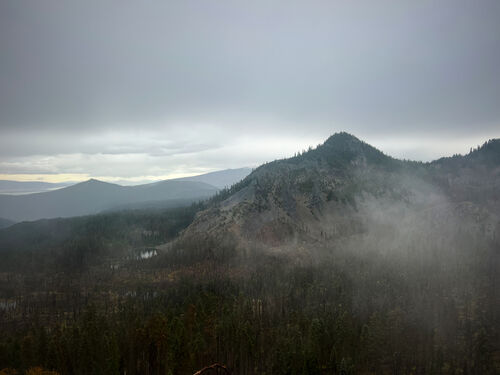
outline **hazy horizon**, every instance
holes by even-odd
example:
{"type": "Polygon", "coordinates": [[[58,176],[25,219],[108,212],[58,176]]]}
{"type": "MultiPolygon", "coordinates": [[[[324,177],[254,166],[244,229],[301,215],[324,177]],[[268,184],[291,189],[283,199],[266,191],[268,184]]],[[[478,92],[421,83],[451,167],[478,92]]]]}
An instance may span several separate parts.
{"type": "MultiPolygon", "coordinates": [[[[208,169],[202,172],[191,172],[161,175],[139,176],[128,177],[112,176],[97,176],[89,173],[71,174],[0,174],[0,180],[27,182],[38,182],[59,183],[67,185],[74,184],[92,179],[128,186],[158,182],[158,181],[190,177],[226,170],[250,168],[251,169],[270,161],[278,159],[291,157],[296,153],[306,150],[310,147],[314,148],[324,142],[319,142],[315,144],[311,144],[284,155],[278,155],[273,159],[263,160],[258,164],[250,166],[246,165],[220,169],[208,169]]],[[[464,155],[468,153],[471,149],[479,146],[490,139],[482,140],[478,139],[475,144],[466,145],[450,144],[449,152],[441,155],[436,155],[431,158],[422,159],[408,157],[404,154],[411,154],[413,149],[410,146],[417,146],[409,141],[406,145],[409,149],[401,150],[400,154],[392,154],[387,152],[381,147],[377,147],[373,144],[370,144],[388,155],[397,159],[406,160],[429,162],[436,160],[442,157],[449,157],[457,154],[464,155]]],[[[386,144],[382,142],[380,143],[390,148],[391,144],[386,144]]],[[[439,144],[439,139],[435,139],[435,143],[439,144]]]]}

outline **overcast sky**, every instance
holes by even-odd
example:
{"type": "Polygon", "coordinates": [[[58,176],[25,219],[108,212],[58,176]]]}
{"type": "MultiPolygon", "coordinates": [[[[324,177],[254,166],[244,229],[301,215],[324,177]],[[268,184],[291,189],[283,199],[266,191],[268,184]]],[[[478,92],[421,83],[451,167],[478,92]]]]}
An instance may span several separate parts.
{"type": "Polygon", "coordinates": [[[0,179],[82,180],[91,177],[113,180],[141,181],[195,174],[221,169],[254,166],[318,144],[337,131],[347,131],[395,157],[425,160],[468,151],[470,147],[500,136],[500,1],[463,0],[327,1],[225,1],[221,0],[141,1],[41,1],[5,0],[0,2],[0,179]]]}

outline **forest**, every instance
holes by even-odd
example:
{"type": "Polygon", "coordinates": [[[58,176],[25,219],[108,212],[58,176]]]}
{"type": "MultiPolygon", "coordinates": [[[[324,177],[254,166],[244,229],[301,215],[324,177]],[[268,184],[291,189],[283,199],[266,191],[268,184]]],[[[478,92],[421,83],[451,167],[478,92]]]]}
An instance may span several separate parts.
{"type": "Polygon", "coordinates": [[[468,246],[442,251],[424,242],[414,244],[414,253],[384,253],[377,249],[352,251],[348,246],[318,247],[311,251],[274,253],[258,247],[242,253],[231,240],[224,243],[189,240],[180,241],[149,259],[130,258],[114,268],[113,259],[123,258],[123,248],[153,247],[168,240],[192,220],[197,206],[182,209],[150,212],[127,211],[80,218],[21,224],[1,233],[2,245],[23,226],[41,226],[28,230],[33,236],[19,240],[16,254],[1,254],[8,262],[2,262],[0,324],[0,373],[90,374],[190,374],[212,363],[223,363],[235,374],[493,374],[499,371],[499,270],[498,243],[477,242],[473,252],[468,246]],[[43,261],[44,256],[58,261],[43,261]]]}

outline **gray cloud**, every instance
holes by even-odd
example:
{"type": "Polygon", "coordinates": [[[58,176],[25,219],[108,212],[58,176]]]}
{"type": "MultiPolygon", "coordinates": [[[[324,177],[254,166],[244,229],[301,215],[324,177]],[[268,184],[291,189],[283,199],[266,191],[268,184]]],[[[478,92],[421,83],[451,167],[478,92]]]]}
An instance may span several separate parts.
{"type": "MultiPolygon", "coordinates": [[[[439,146],[425,154],[415,149],[425,149],[428,138],[449,139],[462,150],[472,139],[500,137],[500,3],[496,1],[321,1],[178,1],[160,2],[106,1],[64,2],[53,0],[38,2],[17,0],[0,2],[0,155],[2,162],[28,156],[73,154],[136,155],[177,158],[183,153],[191,155],[190,168],[207,163],[203,155],[216,150],[221,152],[246,137],[246,144],[258,144],[264,136],[274,140],[281,134],[297,139],[297,148],[304,146],[304,140],[318,142],[335,131],[344,130],[395,149],[401,139],[421,139],[423,143],[409,150],[407,157],[427,158],[439,154],[439,146]]],[[[289,151],[275,148],[262,154],[242,161],[246,164],[289,151]]],[[[220,160],[239,160],[237,155],[221,154],[220,160]]]]}

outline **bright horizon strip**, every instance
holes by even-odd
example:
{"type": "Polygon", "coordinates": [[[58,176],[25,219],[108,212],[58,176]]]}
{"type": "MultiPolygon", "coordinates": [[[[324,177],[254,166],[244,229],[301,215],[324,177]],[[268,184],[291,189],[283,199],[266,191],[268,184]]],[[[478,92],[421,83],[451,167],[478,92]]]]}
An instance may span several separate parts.
{"type": "Polygon", "coordinates": [[[87,180],[91,178],[88,174],[0,174],[0,180],[6,180],[24,182],[32,181],[41,182],[58,183],[67,182],[82,181],[87,180]]]}
{"type": "MultiPolygon", "coordinates": [[[[416,137],[412,139],[404,138],[394,138],[388,139],[361,134],[360,139],[375,147],[390,156],[397,158],[427,162],[455,154],[467,154],[470,149],[482,145],[488,137],[479,136],[455,139],[442,143],[438,140],[432,140],[416,137]]],[[[188,165],[185,171],[154,175],[111,176],[88,173],[39,173],[35,174],[7,173],[0,173],[0,180],[23,181],[33,181],[55,183],[71,182],[76,183],[88,180],[92,178],[111,183],[139,184],[164,180],[194,176],[225,169],[219,163],[219,168],[192,168],[188,165]]],[[[249,139],[243,138],[222,150],[216,152],[226,152],[229,156],[241,153],[248,155],[257,153],[265,156],[259,160],[251,160],[243,158],[240,165],[245,166],[253,165],[257,166],[271,160],[292,157],[295,151],[304,150],[310,145],[314,148],[318,144],[322,143],[328,137],[324,136],[321,141],[310,139],[299,142],[294,140],[280,141],[280,149],[276,149],[276,140],[261,141],[256,143],[249,139]]],[[[239,168],[233,165],[229,168],[239,168]]]]}
{"type": "Polygon", "coordinates": [[[106,176],[92,176],[88,174],[0,174],[0,180],[5,180],[23,182],[44,182],[53,183],[76,182],[81,182],[86,181],[92,178],[95,179],[107,182],[114,182],[125,181],[130,182],[155,181],[173,179],[186,177],[190,177],[212,172],[211,170],[206,172],[181,174],[183,173],[177,173],[165,175],[158,175],[154,176],[150,175],[146,176],[126,177],[106,176]]]}

